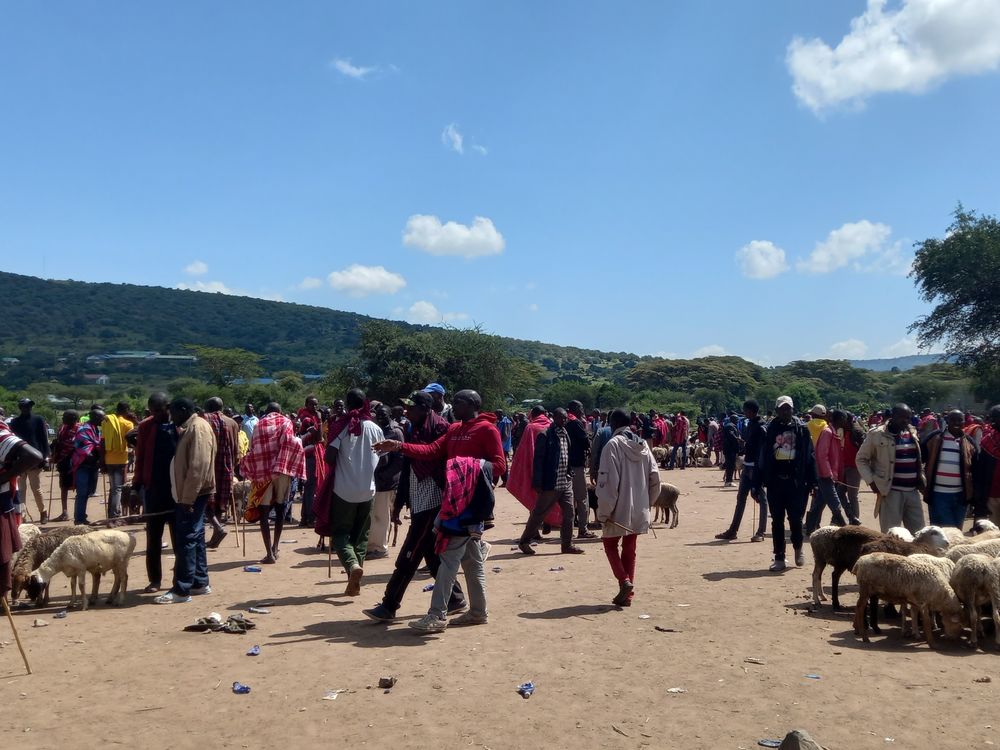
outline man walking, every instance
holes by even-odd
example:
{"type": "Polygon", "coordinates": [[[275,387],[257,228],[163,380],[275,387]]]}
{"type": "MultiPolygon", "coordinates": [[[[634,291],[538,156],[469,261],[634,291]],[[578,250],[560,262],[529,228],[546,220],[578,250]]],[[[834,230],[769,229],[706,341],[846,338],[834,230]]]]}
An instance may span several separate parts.
{"type": "Polygon", "coordinates": [[[305,456],[301,441],[297,438],[293,422],[282,413],[280,404],[271,401],[267,406],[263,417],[259,419],[254,430],[249,451],[241,465],[242,475],[253,483],[252,496],[257,505],[246,510],[250,516],[257,516],[266,554],[260,562],[264,564],[274,564],[278,559],[280,539],[285,517],[285,505],[294,477],[303,477],[305,473],[305,456]],[[269,515],[273,508],[275,517],[273,540],[271,534],[269,515]]]}
{"type": "Polygon", "coordinates": [[[172,546],[176,549],[174,523],[175,507],[171,486],[171,465],[176,451],[177,439],[176,427],[171,423],[167,397],[162,393],[153,393],[146,402],[150,416],[140,422],[137,429],[133,489],[142,495],[144,513],[150,516],[146,524],[146,565],[148,580],[144,593],[154,593],[160,590],[162,579],[161,551],[164,528],[168,530],[172,546]]]}
{"type": "Polygon", "coordinates": [[[582,539],[596,538],[596,534],[588,530],[589,510],[587,487],[587,459],[590,448],[590,440],[585,425],[585,417],[582,402],[575,400],[568,403],[568,420],[566,424],[566,431],[570,440],[568,461],[572,480],[572,489],[576,514],[577,538],[582,539]]]}
{"type": "Polygon", "coordinates": [[[964,431],[964,413],[955,409],[946,415],[946,429],[932,432],[925,441],[926,461],[926,487],[923,500],[928,504],[930,524],[944,526],[953,526],[961,529],[965,520],[968,506],[974,501],[974,486],[973,475],[976,453],[972,440],[964,431]]]}
{"type": "Polygon", "coordinates": [[[204,525],[206,509],[210,498],[215,489],[216,441],[211,424],[196,414],[193,401],[179,397],[170,404],[170,416],[179,436],[171,468],[175,509],[174,523],[175,533],[175,562],[173,586],[169,591],[153,600],[158,604],[185,603],[191,601],[191,596],[212,593],[209,581],[204,525]]]}
{"type": "Polygon", "coordinates": [[[567,411],[557,407],[553,413],[553,423],[545,430],[537,435],[533,457],[532,488],[538,493],[537,502],[531,511],[518,545],[521,552],[527,555],[536,554],[531,545],[552,506],[559,504],[561,511],[561,545],[563,554],[582,554],[585,550],[573,545],[574,503],[572,481],[569,464],[570,439],[566,426],[568,419],[567,411]]]}
{"type": "Polygon", "coordinates": [[[128,460],[128,445],[125,437],[136,425],[128,418],[131,408],[127,402],[119,402],[113,414],[107,415],[101,425],[101,435],[105,469],[110,486],[108,502],[108,517],[116,518],[122,515],[121,501],[128,460]]]}
{"type": "Polygon", "coordinates": [[[759,413],[759,404],[753,400],[747,400],[743,405],[743,412],[747,420],[744,432],[745,448],[745,461],[738,488],[734,514],[729,528],[714,538],[722,540],[736,540],[749,494],[759,506],[759,518],[757,528],[751,540],[753,542],[763,542],[766,529],[768,509],[766,490],[758,481],[759,463],[761,450],[765,443],[766,431],[759,413]]]}
{"type": "Polygon", "coordinates": [[[629,417],[622,409],[615,409],[608,418],[614,435],[604,447],[601,456],[596,491],[598,499],[598,519],[603,525],[603,545],[613,573],[619,584],[619,590],[611,602],[618,606],[630,606],[634,595],[636,567],[636,544],[638,535],[647,533],[650,525],[649,509],[659,494],[661,483],[657,465],[643,440],[629,429],[629,417]]]}
{"type": "Polygon", "coordinates": [[[824,503],[831,511],[833,525],[842,526],[846,524],[836,486],[841,474],[841,446],[831,427],[826,421],[827,411],[824,405],[817,403],[810,412],[811,420],[806,424],[814,444],[818,478],[818,485],[810,508],[805,526],[805,534],[808,536],[820,526],[824,503]]]}
{"type": "Polygon", "coordinates": [[[875,514],[878,518],[883,534],[893,527],[903,525],[914,535],[925,524],[920,492],[926,486],[917,431],[911,424],[911,409],[904,403],[893,406],[889,421],[869,432],[856,457],[857,467],[862,478],[876,495],[875,514]]]}
{"type": "Polygon", "coordinates": [[[780,396],[776,402],[776,416],[767,427],[761,452],[760,471],[755,473],[755,488],[765,487],[772,520],[772,539],[774,560],[769,569],[774,573],[786,570],[785,555],[786,551],[785,522],[787,516],[796,567],[804,565],[803,542],[803,518],[809,493],[817,484],[816,466],[812,441],[806,426],[793,415],[793,400],[787,396],[780,396]]]}
{"type": "Polygon", "coordinates": [[[362,389],[354,388],[347,392],[345,404],[349,418],[348,424],[336,435],[331,434],[326,456],[327,465],[334,471],[333,490],[330,507],[330,524],[331,544],[348,575],[347,596],[359,596],[371,522],[372,501],[376,490],[374,477],[378,459],[374,448],[383,438],[383,430],[370,419],[369,404],[362,389]]]}
{"type": "Polygon", "coordinates": [[[48,430],[45,420],[40,416],[32,414],[32,409],[35,404],[30,398],[21,398],[18,403],[20,414],[10,421],[10,428],[14,435],[37,451],[43,457],[36,466],[29,467],[18,479],[19,503],[26,506],[29,486],[39,513],[39,522],[43,524],[47,523],[48,517],[42,497],[40,474],[43,469],[47,468],[49,452],[48,430]]]}
{"type": "Polygon", "coordinates": [[[831,423],[836,435],[838,431],[843,435],[840,441],[841,471],[838,493],[850,525],[861,525],[859,494],[861,478],[857,468],[856,455],[865,437],[865,433],[855,417],[848,412],[835,409],[831,414],[831,423]]]}
{"type": "MultiPolygon", "coordinates": [[[[401,454],[394,452],[379,457],[375,470],[375,494],[373,499],[371,515],[371,529],[367,546],[366,559],[381,559],[388,556],[388,545],[393,503],[397,494],[403,462],[401,454]]],[[[390,408],[384,404],[380,404],[375,411],[376,422],[382,430],[382,439],[404,442],[404,435],[402,429],[392,418],[390,408]]]]}
{"type": "Polygon", "coordinates": [[[233,480],[237,459],[238,436],[240,428],[235,421],[223,413],[224,403],[220,397],[212,397],[205,402],[203,418],[209,423],[216,440],[215,467],[215,486],[214,495],[210,500],[207,507],[207,515],[213,530],[212,539],[205,546],[216,549],[228,533],[222,521],[232,504],[233,498],[233,480]]]}
{"type": "MultiPolygon", "coordinates": [[[[393,571],[380,604],[363,612],[371,619],[382,622],[393,622],[407,588],[420,565],[425,563],[432,576],[437,577],[441,560],[434,549],[437,538],[434,523],[441,505],[444,482],[444,460],[422,460],[403,457],[400,481],[393,509],[393,522],[398,524],[403,505],[410,507],[410,526],[398,554],[393,571]]],[[[417,390],[407,400],[407,414],[411,427],[406,436],[406,443],[428,445],[433,443],[448,431],[448,423],[433,410],[433,401],[429,393],[417,390]]],[[[456,580],[452,586],[447,615],[463,611],[466,606],[463,590],[456,580]]]]}

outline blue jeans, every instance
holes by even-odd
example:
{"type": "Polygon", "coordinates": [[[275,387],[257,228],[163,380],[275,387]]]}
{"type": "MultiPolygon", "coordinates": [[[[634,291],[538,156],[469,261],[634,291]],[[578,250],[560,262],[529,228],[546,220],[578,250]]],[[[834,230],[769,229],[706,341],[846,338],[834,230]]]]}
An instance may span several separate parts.
{"type": "Polygon", "coordinates": [[[175,557],[174,580],[172,590],[177,595],[188,596],[193,587],[203,588],[209,584],[206,545],[204,534],[204,519],[205,511],[210,495],[198,496],[192,506],[187,506],[177,503],[175,510],[175,557]]]}
{"type": "Polygon", "coordinates": [[[76,496],[74,506],[74,524],[87,524],[87,503],[90,497],[96,493],[98,474],[98,467],[81,465],[77,470],[75,474],[76,496]]]}
{"type": "Polygon", "coordinates": [[[931,524],[942,526],[953,526],[961,529],[965,519],[967,508],[963,492],[945,493],[934,490],[929,506],[929,515],[931,524]]]}

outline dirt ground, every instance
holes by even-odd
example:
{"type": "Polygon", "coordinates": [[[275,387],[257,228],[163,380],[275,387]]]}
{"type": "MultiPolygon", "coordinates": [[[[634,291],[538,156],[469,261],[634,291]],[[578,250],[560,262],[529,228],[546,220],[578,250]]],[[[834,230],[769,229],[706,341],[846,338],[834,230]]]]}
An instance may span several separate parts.
{"type": "MultiPolygon", "coordinates": [[[[0,625],[0,703],[5,706],[7,730],[19,749],[121,745],[154,748],[249,748],[310,746],[420,748],[754,748],[760,738],[781,738],[790,728],[805,728],[830,749],[979,747],[1000,742],[992,717],[1000,675],[998,655],[946,643],[937,652],[902,638],[895,622],[865,645],[853,636],[849,614],[809,613],[808,590],[812,562],[780,575],[769,573],[770,542],[750,544],[750,508],[738,542],[714,541],[730,519],[735,495],[714,468],[663,473],[681,489],[679,528],[645,536],[639,542],[635,604],[624,611],[609,604],[617,589],[599,541],[585,541],[586,556],[560,556],[557,540],[546,541],[530,559],[511,550],[526,516],[521,506],[501,489],[487,575],[490,624],[421,637],[405,624],[426,611],[425,574],[414,581],[403,602],[401,623],[389,627],[369,622],[360,611],[379,602],[394,560],[369,561],[362,596],[348,599],[341,569],[328,580],[326,555],[315,550],[315,534],[296,529],[286,533],[281,560],[258,575],[241,569],[263,555],[258,533],[248,534],[248,561],[231,536],[209,558],[213,592],[183,605],[157,606],[139,590],[146,584],[142,555],[131,561],[128,601],[122,610],[103,605],[53,620],[69,598],[68,580],[59,575],[52,583],[52,607],[16,610],[15,619],[35,674],[26,677],[7,622],[0,625]],[[225,616],[256,604],[271,609],[248,635],[182,633],[183,626],[215,610],[225,616]],[[538,689],[527,701],[514,688],[531,679],[538,689]],[[390,693],[375,688],[380,676],[399,678],[390,693]],[[251,685],[251,695],[232,694],[234,680],[251,685]],[[255,643],[262,649],[256,658],[245,654],[255,643]],[[334,700],[323,700],[331,690],[346,690],[334,700]]],[[[848,574],[844,602],[854,604],[856,588],[848,574]]],[[[871,519],[871,496],[863,497],[864,516],[871,519]]]]}

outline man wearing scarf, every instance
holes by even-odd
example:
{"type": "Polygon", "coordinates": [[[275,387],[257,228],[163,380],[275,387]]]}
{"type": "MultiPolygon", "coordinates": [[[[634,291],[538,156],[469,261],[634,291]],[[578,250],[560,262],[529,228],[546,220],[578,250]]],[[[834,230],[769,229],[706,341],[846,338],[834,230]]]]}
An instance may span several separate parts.
{"type": "Polygon", "coordinates": [[[217,449],[215,457],[215,493],[206,508],[206,514],[213,529],[212,537],[206,547],[216,549],[228,533],[222,521],[232,502],[233,478],[236,464],[239,427],[235,421],[223,413],[224,401],[218,397],[214,397],[205,402],[203,417],[209,423],[215,436],[217,449]]]}
{"type": "Polygon", "coordinates": [[[6,597],[13,586],[11,579],[13,554],[21,549],[20,535],[17,529],[18,521],[16,493],[17,489],[17,477],[28,469],[40,464],[43,460],[40,452],[14,434],[6,423],[0,418],[0,597],[6,597]]]}
{"type": "Polygon", "coordinates": [[[79,423],[79,413],[74,410],[65,410],[62,416],[62,422],[56,438],[52,445],[51,460],[58,473],[61,498],[61,515],[51,520],[58,521],[68,521],[67,504],[69,491],[74,488],[73,475],[71,464],[75,438],[79,423]]]}
{"type": "MultiPolygon", "coordinates": [[[[535,405],[530,412],[530,420],[524,430],[512,462],[507,489],[516,499],[530,511],[535,508],[538,500],[538,493],[532,485],[535,447],[538,435],[546,431],[551,423],[543,406],[535,405]]],[[[562,513],[558,503],[554,503],[547,512],[544,522],[554,527],[561,527],[562,513]]]]}
{"type": "MultiPolygon", "coordinates": [[[[399,524],[402,506],[410,507],[411,523],[395,563],[395,567],[380,604],[363,612],[369,618],[381,622],[393,621],[408,586],[420,565],[425,563],[432,576],[437,577],[440,559],[434,550],[436,538],[434,523],[441,505],[444,480],[444,462],[439,460],[404,459],[393,509],[393,522],[399,524]]],[[[405,400],[410,428],[404,439],[408,444],[430,445],[447,432],[449,423],[433,410],[433,398],[426,391],[416,391],[405,400]]],[[[456,579],[447,609],[450,614],[464,610],[466,605],[462,588],[456,579]]]]}
{"type": "Polygon", "coordinates": [[[76,489],[76,498],[74,508],[74,525],[87,524],[87,501],[96,491],[98,473],[103,462],[100,433],[99,428],[105,417],[103,410],[95,407],[90,410],[88,422],[79,426],[74,438],[74,450],[71,461],[76,489]]]}
{"type": "Polygon", "coordinates": [[[980,450],[975,470],[975,508],[974,515],[976,520],[987,518],[1000,526],[1000,405],[994,405],[988,415],[989,424],[983,428],[980,450]]]}
{"type": "Polygon", "coordinates": [[[314,526],[313,503],[317,488],[321,487],[326,475],[326,466],[323,446],[323,419],[319,409],[318,400],[315,395],[310,395],[306,398],[304,407],[298,411],[299,424],[299,436],[302,442],[305,454],[306,481],[303,490],[299,527],[310,527],[314,526]]]}
{"type": "Polygon", "coordinates": [[[277,560],[281,533],[283,528],[285,506],[293,477],[305,477],[305,458],[301,441],[296,437],[293,422],[282,414],[280,404],[271,401],[266,408],[264,416],[260,418],[253,432],[250,449],[241,466],[243,475],[253,483],[245,516],[248,522],[258,521],[266,552],[262,564],[273,564],[277,560]],[[274,537],[272,542],[269,524],[271,505],[275,511],[274,537]]]}

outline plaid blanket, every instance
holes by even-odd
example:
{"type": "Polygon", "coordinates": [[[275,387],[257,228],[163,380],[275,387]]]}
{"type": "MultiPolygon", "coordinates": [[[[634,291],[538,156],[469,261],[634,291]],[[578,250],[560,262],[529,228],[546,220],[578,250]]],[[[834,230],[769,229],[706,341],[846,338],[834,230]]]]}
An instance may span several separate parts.
{"type": "Polygon", "coordinates": [[[236,444],[236,433],[240,430],[235,422],[217,411],[205,413],[201,415],[211,426],[217,442],[217,448],[215,464],[215,480],[216,486],[214,499],[215,507],[219,510],[224,511],[229,508],[232,498],[233,477],[235,468],[236,444]]]}
{"type": "Polygon", "coordinates": [[[88,422],[80,425],[77,430],[74,439],[74,451],[72,456],[71,467],[74,474],[78,468],[94,456],[96,451],[99,456],[100,440],[100,436],[97,428],[88,422]]]}
{"type": "Polygon", "coordinates": [[[305,478],[305,455],[301,441],[296,437],[293,422],[280,413],[274,412],[261,417],[254,431],[249,451],[241,463],[241,469],[244,477],[256,483],[262,483],[268,480],[275,474],[283,474],[294,477],[305,478]]]}

